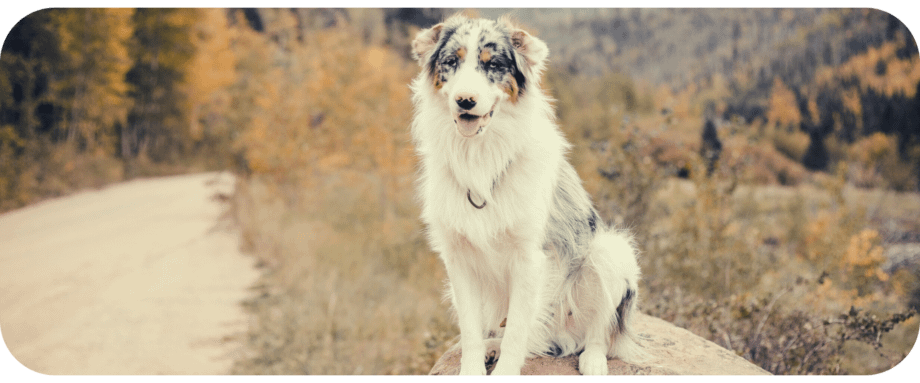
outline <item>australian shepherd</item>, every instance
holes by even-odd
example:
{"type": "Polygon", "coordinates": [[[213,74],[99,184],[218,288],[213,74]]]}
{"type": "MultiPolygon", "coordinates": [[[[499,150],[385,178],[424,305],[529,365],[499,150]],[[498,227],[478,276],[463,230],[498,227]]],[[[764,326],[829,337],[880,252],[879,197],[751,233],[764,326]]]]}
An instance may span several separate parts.
{"type": "Polygon", "coordinates": [[[608,374],[607,357],[631,360],[643,353],[630,327],[636,307],[639,272],[636,250],[629,234],[604,225],[565,154],[570,145],[558,129],[549,97],[541,90],[540,79],[549,52],[545,43],[502,18],[497,21],[456,16],[418,33],[411,48],[422,69],[412,84],[415,113],[411,131],[421,163],[418,187],[423,206],[421,216],[427,226],[430,244],[443,261],[449,278],[447,294],[455,310],[461,335],[461,374],[485,374],[486,340],[500,338],[500,356],[492,374],[519,374],[528,356],[579,354],[578,368],[582,374],[608,374]]]}

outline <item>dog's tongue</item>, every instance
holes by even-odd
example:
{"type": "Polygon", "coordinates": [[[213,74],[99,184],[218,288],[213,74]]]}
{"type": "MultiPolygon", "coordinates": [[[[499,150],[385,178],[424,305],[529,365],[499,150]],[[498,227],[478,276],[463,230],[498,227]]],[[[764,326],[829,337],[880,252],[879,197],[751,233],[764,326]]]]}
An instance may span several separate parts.
{"type": "Polygon", "coordinates": [[[474,135],[479,132],[480,126],[480,116],[475,116],[467,114],[461,114],[456,120],[459,132],[465,137],[470,137],[474,135]]]}

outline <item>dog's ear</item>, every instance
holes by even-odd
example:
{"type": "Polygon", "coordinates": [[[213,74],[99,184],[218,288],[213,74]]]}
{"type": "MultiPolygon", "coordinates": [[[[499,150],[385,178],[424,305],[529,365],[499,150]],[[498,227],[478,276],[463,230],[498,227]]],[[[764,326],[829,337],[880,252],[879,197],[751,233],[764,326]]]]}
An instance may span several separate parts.
{"type": "Polygon", "coordinates": [[[440,38],[443,27],[443,24],[437,24],[437,25],[419,32],[412,43],[412,57],[419,62],[421,66],[425,66],[425,61],[435,48],[440,38]]]}
{"type": "Polygon", "coordinates": [[[516,60],[522,71],[534,78],[538,78],[545,67],[549,51],[547,45],[541,40],[531,35],[519,27],[515,25],[510,16],[506,15],[499,18],[498,22],[510,31],[510,39],[514,50],[516,54],[516,60]]]}
{"type": "Polygon", "coordinates": [[[549,51],[547,45],[541,40],[520,29],[512,29],[511,36],[511,41],[515,51],[523,58],[526,69],[529,69],[535,77],[539,76],[545,67],[549,51]]]}

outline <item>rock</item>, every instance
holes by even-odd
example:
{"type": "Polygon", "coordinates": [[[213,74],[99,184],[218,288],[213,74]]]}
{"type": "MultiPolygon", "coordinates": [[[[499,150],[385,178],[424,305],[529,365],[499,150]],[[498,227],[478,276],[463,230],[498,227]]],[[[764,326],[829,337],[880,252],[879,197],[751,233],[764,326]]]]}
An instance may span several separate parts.
{"type": "MultiPolygon", "coordinates": [[[[609,374],[614,375],[770,375],[766,371],[724,348],[663,320],[645,314],[635,315],[635,329],[639,336],[639,342],[649,354],[645,361],[635,364],[625,362],[616,358],[608,361],[609,374]]],[[[522,375],[577,375],[578,357],[571,355],[563,358],[543,357],[529,358],[521,371],[522,375]]],[[[429,374],[433,375],[455,375],[459,373],[461,352],[458,342],[446,352],[435,364],[429,374]]],[[[500,339],[489,339],[487,343],[487,354],[496,355],[500,339]]],[[[494,357],[486,363],[489,373],[494,366],[494,357]]]]}

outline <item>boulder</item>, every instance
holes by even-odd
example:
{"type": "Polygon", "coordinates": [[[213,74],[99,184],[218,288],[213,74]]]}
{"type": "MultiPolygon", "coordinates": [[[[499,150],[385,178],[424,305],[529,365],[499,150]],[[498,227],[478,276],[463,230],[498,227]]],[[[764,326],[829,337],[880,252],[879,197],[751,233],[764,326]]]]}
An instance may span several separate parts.
{"type": "MultiPolygon", "coordinates": [[[[633,364],[615,358],[608,361],[609,374],[614,375],[769,375],[768,372],[720,346],[663,320],[643,314],[634,316],[634,324],[640,343],[648,354],[644,361],[633,364]]],[[[578,357],[571,355],[563,358],[541,357],[529,358],[520,372],[524,375],[577,375],[578,357]]],[[[461,352],[458,342],[446,352],[435,364],[430,373],[432,375],[455,375],[459,373],[461,352]]],[[[500,339],[489,339],[487,343],[486,369],[491,372],[499,350],[500,339]]]]}

